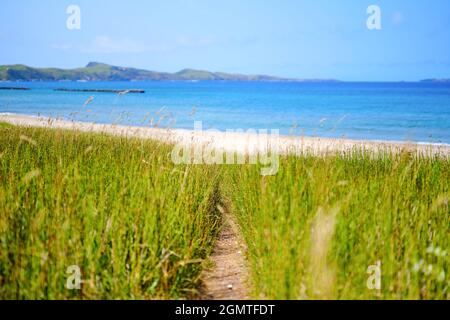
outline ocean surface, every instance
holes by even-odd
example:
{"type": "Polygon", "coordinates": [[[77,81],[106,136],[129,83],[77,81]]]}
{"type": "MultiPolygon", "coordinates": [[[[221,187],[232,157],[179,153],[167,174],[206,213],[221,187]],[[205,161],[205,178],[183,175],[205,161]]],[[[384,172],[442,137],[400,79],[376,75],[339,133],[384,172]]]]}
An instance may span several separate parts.
{"type": "Polygon", "coordinates": [[[27,87],[33,89],[28,91],[0,90],[0,113],[12,113],[47,116],[91,122],[193,129],[195,121],[201,121],[204,129],[214,128],[219,130],[234,129],[279,129],[281,134],[330,137],[342,137],[358,139],[409,141],[450,144],[450,84],[438,83],[348,83],[244,82],[151,82],[0,82],[0,87],[27,87]],[[54,88],[85,89],[145,89],[145,93],[120,95],[112,93],[78,92],[58,92],[54,88]],[[84,106],[85,101],[91,96],[95,97],[88,105],[84,106]]]}

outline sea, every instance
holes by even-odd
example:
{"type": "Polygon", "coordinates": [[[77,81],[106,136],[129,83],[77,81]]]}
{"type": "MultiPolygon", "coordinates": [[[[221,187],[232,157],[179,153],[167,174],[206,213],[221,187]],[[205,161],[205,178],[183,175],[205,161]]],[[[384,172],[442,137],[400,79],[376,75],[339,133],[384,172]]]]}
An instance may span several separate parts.
{"type": "Polygon", "coordinates": [[[53,117],[88,122],[169,128],[193,129],[195,121],[200,121],[204,130],[214,129],[222,131],[231,130],[279,130],[280,134],[288,135],[326,137],[340,137],[353,139],[405,141],[439,144],[450,144],[450,83],[404,82],[393,83],[345,82],[308,83],[304,82],[249,82],[215,81],[148,81],[144,82],[0,82],[0,87],[21,87],[31,89],[26,91],[0,90],[0,113],[6,113],[53,117]],[[67,89],[111,89],[116,90],[143,89],[146,93],[131,93],[123,94],[111,93],[55,91],[60,88],[67,89]]]}

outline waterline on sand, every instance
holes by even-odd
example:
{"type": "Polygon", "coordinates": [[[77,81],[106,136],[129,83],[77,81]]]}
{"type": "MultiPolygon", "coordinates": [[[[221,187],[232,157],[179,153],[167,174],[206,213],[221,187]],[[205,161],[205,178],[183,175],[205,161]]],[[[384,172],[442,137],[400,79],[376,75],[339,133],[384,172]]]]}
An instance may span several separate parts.
{"type": "MultiPolygon", "coordinates": [[[[150,127],[143,127],[109,124],[99,124],[90,122],[72,121],[52,118],[6,113],[0,113],[0,121],[15,125],[61,129],[76,130],[86,132],[96,132],[136,138],[152,139],[164,142],[185,145],[189,147],[201,145],[211,148],[248,155],[267,151],[267,146],[262,145],[258,134],[245,132],[199,131],[184,129],[170,129],[150,127]]],[[[329,138],[298,136],[286,136],[280,135],[277,141],[276,149],[280,155],[295,154],[329,155],[339,153],[348,153],[354,151],[366,151],[375,154],[387,152],[410,152],[425,156],[450,156],[450,145],[408,142],[357,140],[338,138],[329,138]]]]}

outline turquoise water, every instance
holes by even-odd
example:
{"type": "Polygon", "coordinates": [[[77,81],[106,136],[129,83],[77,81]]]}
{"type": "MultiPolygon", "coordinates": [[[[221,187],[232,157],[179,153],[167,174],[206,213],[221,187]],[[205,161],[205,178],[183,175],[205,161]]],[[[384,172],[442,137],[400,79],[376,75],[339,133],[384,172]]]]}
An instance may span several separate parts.
{"type": "Polygon", "coordinates": [[[117,123],[135,125],[156,125],[166,127],[193,129],[194,121],[203,120],[203,128],[230,129],[279,129],[282,134],[331,137],[343,137],[358,139],[412,141],[438,143],[450,143],[450,84],[416,83],[306,83],[284,82],[101,82],[87,83],[65,82],[0,83],[0,86],[20,86],[33,88],[29,91],[14,91],[0,90],[0,112],[40,115],[101,123],[117,123]],[[111,93],[55,92],[53,88],[77,88],[146,89],[146,94],[129,94],[122,96],[111,93]],[[94,96],[94,100],[87,106],[82,106],[89,96],[94,96]]]}

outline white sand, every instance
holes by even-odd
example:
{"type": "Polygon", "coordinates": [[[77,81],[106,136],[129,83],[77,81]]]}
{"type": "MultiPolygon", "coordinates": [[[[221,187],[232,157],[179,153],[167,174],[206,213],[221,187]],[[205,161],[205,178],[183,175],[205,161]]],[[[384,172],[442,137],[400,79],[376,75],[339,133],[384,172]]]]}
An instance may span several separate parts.
{"type": "Polygon", "coordinates": [[[169,129],[99,124],[84,122],[80,122],[33,116],[0,113],[0,121],[15,125],[61,129],[68,129],[86,132],[99,132],[123,136],[153,139],[166,142],[177,143],[186,146],[196,146],[201,145],[227,152],[234,152],[246,154],[264,153],[269,145],[280,154],[295,153],[293,154],[308,153],[319,155],[356,150],[364,150],[377,153],[385,151],[400,152],[405,150],[422,155],[436,155],[450,157],[450,146],[434,144],[420,144],[408,142],[372,141],[329,138],[289,136],[272,136],[269,131],[267,136],[251,133],[198,131],[181,129],[169,129]]]}

